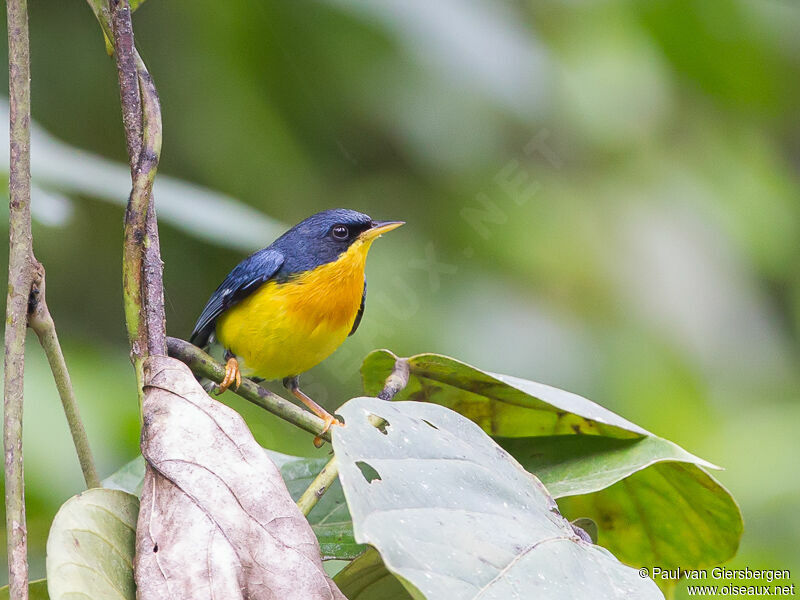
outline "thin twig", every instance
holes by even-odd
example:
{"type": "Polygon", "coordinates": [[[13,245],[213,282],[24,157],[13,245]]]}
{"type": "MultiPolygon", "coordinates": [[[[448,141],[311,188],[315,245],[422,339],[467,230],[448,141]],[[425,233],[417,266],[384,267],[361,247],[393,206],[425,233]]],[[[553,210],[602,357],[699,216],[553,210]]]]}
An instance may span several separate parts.
{"type": "Polygon", "coordinates": [[[9,230],[9,273],[6,312],[4,372],[4,409],[5,495],[7,542],[10,596],[11,600],[26,600],[28,596],[27,534],[25,511],[22,436],[24,362],[28,304],[36,261],[33,254],[30,213],[30,66],[27,0],[7,0],[7,16],[9,55],[10,139],[9,195],[10,199],[9,230]]]}
{"type": "Polygon", "coordinates": [[[388,401],[392,400],[394,396],[406,387],[408,383],[410,374],[409,364],[407,358],[398,358],[395,362],[392,372],[387,378],[383,390],[376,396],[380,399],[388,401]]]}
{"type": "Polygon", "coordinates": [[[298,500],[297,504],[303,514],[307,516],[324,494],[337,479],[339,471],[335,454],[314,479],[298,500]]]}
{"type": "MultiPolygon", "coordinates": [[[[234,392],[241,397],[265,409],[286,421],[327,441],[331,442],[330,431],[322,433],[325,427],[325,421],[248,379],[243,377],[241,385],[234,392]]],[[[206,378],[219,383],[225,378],[225,367],[199,348],[188,342],[175,338],[167,337],[169,355],[185,363],[196,376],[206,378]]]]}
{"type": "Polygon", "coordinates": [[[32,288],[29,306],[29,325],[36,334],[47,357],[60,397],[73,440],[87,488],[100,487],[100,482],[85,430],[82,422],[70,377],[56,331],[55,325],[46,302],[45,289],[45,270],[40,266],[32,288]]]}

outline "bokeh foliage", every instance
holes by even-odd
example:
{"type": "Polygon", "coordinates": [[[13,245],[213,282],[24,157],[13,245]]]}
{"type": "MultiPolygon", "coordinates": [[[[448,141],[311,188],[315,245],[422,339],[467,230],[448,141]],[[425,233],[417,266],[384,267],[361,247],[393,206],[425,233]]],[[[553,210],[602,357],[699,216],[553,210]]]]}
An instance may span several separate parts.
{"type": "MultiPolygon", "coordinates": [[[[403,218],[410,224],[377,243],[370,258],[367,312],[357,335],[307,378],[309,393],[333,406],[360,392],[358,368],[367,351],[384,346],[401,355],[439,351],[496,372],[509,373],[576,391],[727,469],[718,476],[742,506],[747,526],[734,567],[785,568],[800,564],[800,480],[796,475],[800,386],[796,368],[800,335],[800,82],[800,9],[792,2],[669,0],[662,2],[383,2],[375,9],[354,0],[167,3],[151,0],[135,16],[139,45],[160,90],[166,129],[162,173],[213,188],[286,224],[333,205],[361,209],[379,218],[403,218]]],[[[128,364],[120,290],[122,208],[90,194],[70,193],[44,204],[34,229],[37,256],[48,267],[48,302],[56,319],[102,476],[137,455],[138,420],[132,370],[128,364]]],[[[79,3],[31,3],[33,118],[53,135],[72,146],[121,162],[125,161],[115,75],[89,7],[79,3]]],[[[27,501],[34,577],[44,575],[44,543],[50,522],[61,502],[81,489],[81,477],[44,359],[32,344],[26,386],[27,501]]],[[[219,245],[162,221],[169,334],[185,337],[211,290],[242,255],[240,239],[219,245]]],[[[291,454],[313,455],[308,437],[232,397],[263,445],[291,454]]]]}

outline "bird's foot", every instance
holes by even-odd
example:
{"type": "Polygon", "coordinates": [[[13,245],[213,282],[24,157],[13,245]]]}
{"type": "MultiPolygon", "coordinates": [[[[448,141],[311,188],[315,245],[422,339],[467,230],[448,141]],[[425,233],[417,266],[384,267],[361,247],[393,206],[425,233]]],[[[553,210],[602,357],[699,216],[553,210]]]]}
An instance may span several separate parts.
{"type": "Polygon", "coordinates": [[[316,415],[325,421],[324,427],[319,436],[314,438],[314,445],[319,448],[324,443],[321,437],[334,425],[341,426],[341,422],[337,420],[334,416],[329,413],[303,392],[295,385],[290,385],[289,388],[293,395],[298,399],[316,415]]]}
{"type": "Polygon", "coordinates": [[[313,439],[313,443],[316,448],[321,448],[325,441],[321,436],[325,434],[329,430],[332,425],[343,425],[337,419],[325,411],[323,411],[328,416],[326,417],[319,415],[325,421],[325,425],[321,433],[313,439]]]}
{"type": "Polygon", "coordinates": [[[235,392],[241,384],[242,378],[237,359],[234,357],[230,357],[227,361],[225,369],[225,376],[222,382],[218,385],[217,392],[218,396],[231,387],[235,392]]]}

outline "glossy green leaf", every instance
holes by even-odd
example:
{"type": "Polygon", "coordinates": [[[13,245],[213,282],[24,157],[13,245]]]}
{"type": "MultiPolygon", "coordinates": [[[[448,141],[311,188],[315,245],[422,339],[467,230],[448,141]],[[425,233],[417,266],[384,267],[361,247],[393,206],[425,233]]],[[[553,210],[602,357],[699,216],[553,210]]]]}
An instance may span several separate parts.
{"type": "MultiPolygon", "coordinates": [[[[29,595],[29,600],[48,600],[49,598],[47,590],[47,584],[46,580],[43,579],[35,581],[29,583],[28,591],[29,595]]],[[[7,585],[0,588],[0,600],[9,600],[10,597],[9,586],[7,585]]]]}
{"type": "MultiPolygon", "coordinates": [[[[354,540],[351,520],[340,484],[337,480],[327,491],[307,517],[320,544],[323,560],[339,559],[350,560],[362,554],[366,548],[354,540]]],[[[275,464],[279,467],[282,476],[293,499],[297,500],[327,462],[325,458],[306,458],[292,456],[269,450],[265,450],[275,464]]],[[[144,475],[144,459],[139,456],[103,481],[103,486],[112,489],[119,489],[140,496],[144,475]]]]}
{"type": "Polygon", "coordinates": [[[663,462],[639,472],[597,493],[559,498],[558,503],[561,510],[569,518],[589,517],[598,524],[598,544],[613,550],[616,556],[626,563],[637,565],[655,565],[671,569],[685,568],[687,564],[695,568],[702,568],[723,562],[736,553],[743,528],[740,511],[726,490],[704,471],[690,464],[674,462],[663,462]]]}
{"type": "MultiPolygon", "coordinates": [[[[627,438],[650,435],[647,431],[614,413],[580,396],[550,386],[513,377],[486,372],[446,356],[431,354],[419,354],[408,359],[412,375],[408,385],[395,399],[432,402],[446,406],[475,422],[492,436],[523,437],[582,433],[627,438]]],[[[377,350],[367,356],[361,369],[366,395],[378,395],[397,358],[387,350],[377,350]]]]}
{"type": "Polygon", "coordinates": [[[360,556],[351,562],[334,577],[334,581],[349,600],[409,600],[413,598],[400,581],[386,568],[379,554],[375,549],[370,547],[360,556]]]}
{"type": "Polygon", "coordinates": [[[429,403],[405,402],[389,403],[373,398],[354,398],[338,410],[347,424],[333,432],[333,446],[340,464],[340,477],[353,519],[356,540],[376,547],[387,568],[399,579],[413,598],[438,599],[466,598],[506,599],[523,590],[531,597],[564,598],[662,598],[657,586],[614,558],[609,552],[582,540],[559,512],[543,485],[473,423],[451,410],[429,403]],[[386,424],[376,428],[376,417],[386,424]]]}
{"type": "Polygon", "coordinates": [[[52,523],[47,543],[47,582],[50,598],[54,600],[81,598],[90,598],[94,600],[115,600],[126,599],[135,600],[136,593],[132,567],[135,545],[135,534],[139,503],[136,497],[123,491],[95,488],[73,497],[62,505],[52,523]]]}
{"type": "MultiPolygon", "coordinates": [[[[542,480],[569,518],[590,517],[599,525],[598,541],[626,563],[637,566],[659,565],[668,568],[700,568],[722,562],[735,555],[743,529],[741,514],[731,495],[705,470],[718,468],[583,397],[539,383],[486,372],[445,356],[425,354],[408,358],[411,374],[408,387],[396,397],[442,404],[470,418],[490,434],[528,470],[542,480]],[[659,501],[646,510],[634,510],[635,504],[657,490],[659,501]],[[651,535],[657,528],[666,528],[661,536],[651,535]]],[[[377,393],[397,358],[386,350],[371,353],[361,367],[366,393],[377,393]]]]}

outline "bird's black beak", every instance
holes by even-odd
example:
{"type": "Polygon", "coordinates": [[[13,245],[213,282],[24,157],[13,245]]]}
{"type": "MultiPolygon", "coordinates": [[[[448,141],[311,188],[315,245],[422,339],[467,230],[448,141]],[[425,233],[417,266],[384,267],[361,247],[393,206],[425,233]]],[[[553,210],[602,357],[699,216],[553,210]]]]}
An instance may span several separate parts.
{"type": "Polygon", "coordinates": [[[361,235],[362,238],[369,240],[375,239],[384,233],[388,232],[405,224],[405,221],[372,221],[370,228],[364,231],[361,235]]]}

